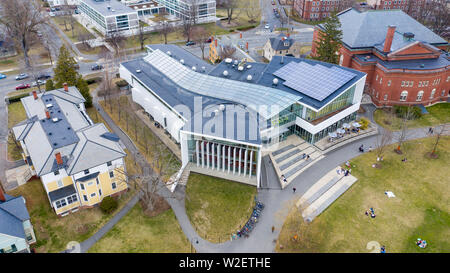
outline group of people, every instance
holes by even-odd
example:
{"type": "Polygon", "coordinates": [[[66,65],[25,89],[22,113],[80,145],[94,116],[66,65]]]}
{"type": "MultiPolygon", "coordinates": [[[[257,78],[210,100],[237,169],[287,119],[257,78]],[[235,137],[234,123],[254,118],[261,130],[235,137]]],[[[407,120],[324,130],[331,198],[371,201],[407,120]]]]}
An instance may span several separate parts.
{"type": "Polygon", "coordinates": [[[342,168],[339,168],[336,170],[338,175],[344,174],[342,175],[347,176],[350,174],[351,174],[351,168],[347,169],[345,169],[341,167],[342,168]]]}
{"type": "Polygon", "coordinates": [[[302,154],[302,159],[305,159],[306,157],[306,160],[310,159],[310,155],[309,155],[305,153],[302,154]]]}
{"type": "Polygon", "coordinates": [[[281,180],[282,179],[284,183],[287,183],[287,180],[284,174],[282,174],[281,176],[281,180]]]}
{"type": "Polygon", "coordinates": [[[376,215],[373,208],[369,208],[371,209],[365,211],[365,215],[368,216],[372,217],[370,218],[375,218],[376,216],[376,215]]]}
{"type": "Polygon", "coordinates": [[[427,242],[426,241],[419,238],[418,238],[416,242],[416,245],[420,247],[421,248],[425,248],[427,246],[427,242]]]}

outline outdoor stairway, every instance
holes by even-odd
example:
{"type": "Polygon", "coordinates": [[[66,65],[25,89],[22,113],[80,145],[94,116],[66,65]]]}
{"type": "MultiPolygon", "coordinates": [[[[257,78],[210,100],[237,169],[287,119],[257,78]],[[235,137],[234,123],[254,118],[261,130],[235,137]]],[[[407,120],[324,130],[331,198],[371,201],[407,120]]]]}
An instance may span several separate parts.
{"type": "Polygon", "coordinates": [[[299,138],[295,143],[293,143],[281,148],[269,154],[274,166],[277,174],[280,179],[281,188],[285,187],[297,177],[305,170],[314,163],[323,158],[322,153],[310,144],[299,138]],[[287,183],[283,182],[281,177],[284,173],[285,178],[286,176],[287,183]],[[310,156],[310,159],[303,158],[303,154],[310,156]]]}
{"type": "Polygon", "coordinates": [[[305,221],[311,222],[316,217],[320,214],[357,181],[357,179],[351,175],[345,176],[342,174],[338,175],[336,171],[339,167],[329,172],[318,181],[297,201],[296,206],[302,211],[302,215],[305,221]]]}

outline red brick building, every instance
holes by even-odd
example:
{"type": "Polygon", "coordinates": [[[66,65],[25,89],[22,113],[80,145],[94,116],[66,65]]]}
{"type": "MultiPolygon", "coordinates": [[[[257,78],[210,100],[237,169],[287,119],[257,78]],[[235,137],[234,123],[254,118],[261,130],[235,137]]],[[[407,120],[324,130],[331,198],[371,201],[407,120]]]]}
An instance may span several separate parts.
{"type": "MultiPolygon", "coordinates": [[[[449,96],[450,82],[450,54],[444,50],[448,49],[449,43],[415,20],[401,10],[381,11],[371,11],[361,12],[354,9],[349,10],[337,14],[343,29],[343,44],[340,50],[340,65],[352,68],[367,73],[366,86],[366,93],[370,95],[374,104],[378,106],[407,105],[428,105],[447,100],[449,96]]],[[[314,42],[319,38],[322,25],[317,25],[314,34],[314,42]]],[[[316,47],[313,41],[312,55],[316,55],[316,47]]]]}
{"type": "Polygon", "coordinates": [[[349,0],[324,0],[326,1],[320,0],[294,0],[293,8],[297,15],[304,20],[311,21],[318,21],[323,20],[329,16],[330,16],[333,11],[339,12],[351,7],[353,2],[349,0]]]}
{"type": "Polygon", "coordinates": [[[400,9],[411,16],[415,18],[417,16],[421,9],[423,9],[426,2],[426,0],[367,0],[368,5],[372,8],[378,10],[385,10],[400,9]]]}

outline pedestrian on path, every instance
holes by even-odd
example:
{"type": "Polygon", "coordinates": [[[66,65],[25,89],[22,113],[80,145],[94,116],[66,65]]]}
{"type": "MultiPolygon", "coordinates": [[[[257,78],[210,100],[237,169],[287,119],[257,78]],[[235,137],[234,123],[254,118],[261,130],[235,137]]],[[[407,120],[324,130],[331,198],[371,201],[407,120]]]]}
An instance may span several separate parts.
{"type": "Polygon", "coordinates": [[[294,194],[296,192],[296,188],[294,186],[293,191],[294,194]]]}
{"type": "Polygon", "coordinates": [[[271,229],[273,234],[273,231],[274,233],[275,228],[273,225],[271,229]]]}

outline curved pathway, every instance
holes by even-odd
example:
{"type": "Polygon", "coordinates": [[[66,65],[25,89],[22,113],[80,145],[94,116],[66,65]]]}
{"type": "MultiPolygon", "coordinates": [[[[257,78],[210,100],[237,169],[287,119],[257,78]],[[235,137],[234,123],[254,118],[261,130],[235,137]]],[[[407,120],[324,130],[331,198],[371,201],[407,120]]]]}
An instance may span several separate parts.
{"type": "MultiPolygon", "coordinates": [[[[185,204],[185,186],[178,186],[173,194],[162,184],[159,192],[169,203],[174,212],[182,230],[197,252],[216,253],[242,253],[246,252],[261,253],[267,253],[274,252],[275,244],[288,213],[300,196],[305,193],[308,189],[324,175],[332,169],[348,160],[361,155],[357,148],[362,144],[374,147],[376,142],[376,134],[353,142],[330,152],[321,160],[306,170],[298,177],[285,190],[271,189],[258,189],[258,199],[266,205],[258,222],[249,237],[217,244],[208,241],[202,238],[197,234],[186,213],[185,204]],[[296,193],[291,192],[293,187],[297,189],[296,193]],[[275,231],[270,230],[275,225],[275,231]]],[[[97,90],[93,93],[94,100],[93,104],[110,127],[120,138],[123,143],[147,175],[152,172],[150,166],[131,140],[113,121],[103,110],[96,95],[97,90]]],[[[120,220],[137,202],[137,195],[110,221],[98,232],[81,244],[84,253],[120,220]]],[[[408,140],[427,137],[428,128],[409,129],[407,136],[408,140]]],[[[264,167],[262,179],[266,179],[270,181],[275,181],[279,179],[270,164],[264,167]]],[[[376,108],[371,105],[365,105],[366,112],[362,115],[373,121],[373,112],[376,108]]],[[[394,133],[393,144],[398,133],[394,133]]]]}

